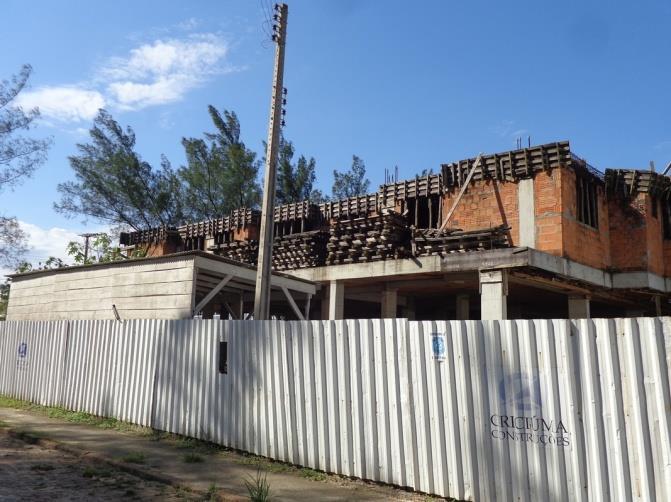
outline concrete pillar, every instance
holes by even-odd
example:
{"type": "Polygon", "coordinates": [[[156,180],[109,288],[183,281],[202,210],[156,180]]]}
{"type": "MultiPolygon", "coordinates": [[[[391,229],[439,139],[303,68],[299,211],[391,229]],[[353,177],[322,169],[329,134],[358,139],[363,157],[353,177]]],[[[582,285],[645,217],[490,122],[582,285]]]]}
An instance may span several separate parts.
{"type": "Polygon", "coordinates": [[[590,300],[588,296],[573,295],[568,297],[568,317],[571,319],[587,319],[591,318],[590,307],[590,300]]]}
{"type": "Polygon", "coordinates": [[[662,316],[662,298],[660,295],[656,295],[653,300],[655,308],[655,316],[659,317],[662,316]]]}
{"type": "Polygon", "coordinates": [[[328,320],[334,320],[343,319],[344,315],[344,282],[332,280],[329,285],[328,306],[328,320]]]}
{"type": "Polygon", "coordinates": [[[396,318],[397,314],[398,298],[397,289],[384,289],[382,293],[381,310],[381,318],[396,318]]]}
{"type": "Polygon", "coordinates": [[[518,184],[519,243],[518,246],[536,247],[536,232],[535,209],[535,202],[534,179],[531,178],[527,179],[521,179],[518,184]]]}
{"type": "Polygon", "coordinates": [[[412,297],[406,297],[405,300],[405,317],[409,320],[415,320],[416,318],[416,312],[415,299],[412,297]]]}
{"type": "Polygon", "coordinates": [[[467,294],[458,294],[456,297],[456,320],[466,320],[470,319],[470,296],[467,294]]]}
{"type": "Polygon", "coordinates": [[[481,307],[481,320],[499,320],[507,318],[508,275],[506,270],[489,270],[487,271],[480,271],[479,277],[480,285],[481,307]]]}

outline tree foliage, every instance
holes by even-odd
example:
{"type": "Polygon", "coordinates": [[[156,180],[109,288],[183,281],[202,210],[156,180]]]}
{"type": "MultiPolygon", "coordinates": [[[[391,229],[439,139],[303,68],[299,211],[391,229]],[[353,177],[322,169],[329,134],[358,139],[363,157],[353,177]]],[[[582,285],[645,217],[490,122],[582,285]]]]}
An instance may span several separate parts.
{"type": "Polygon", "coordinates": [[[187,165],[179,169],[179,176],[184,184],[184,203],[189,218],[195,220],[210,219],[226,214],[239,207],[257,207],[260,201],[261,191],[257,178],[259,169],[259,163],[256,158],[256,153],[248,149],[240,139],[240,123],[235,113],[224,110],[223,115],[213,106],[209,105],[208,110],[215,128],[215,133],[205,133],[203,138],[183,138],[182,142],[187,158],[187,165]]]}
{"type": "Polygon", "coordinates": [[[85,248],[85,244],[75,241],[70,241],[66,249],[68,255],[72,258],[74,263],[78,265],[85,265],[97,263],[105,263],[143,257],[146,255],[146,249],[140,248],[135,249],[129,257],[123,254],[118,246],[113,246],[112,236],[107,233],[98,233],[89,243],[88,253],[85,248]]]}
{"type": "Polygon", "coordinates": [[[291,203],[307,200],[316,203],[322,202],[325,199],[319,190],[314,189],[316,162],[313,157],[307,158],[301,154],[296,163],[292,162],[295,151],[292,142],[283,139],[280,147],[277,172],[276,203],[280,204],[291,203]]]}
{"type": "Polygon", "coordinates": [[[351,168],[346,172],[333,171],[334,179],[332,190],[332,197],[335,199],[342,199],[367,194],[369,189],[370,182],[366,177],[366,171],[364,161],[355,155],[353,155],[351,168]]]}
{"type": "MultiPolygon", "coordinates": [[[[18,74],[7,80],[0,81],[0,194],[4,189],[12,188],[32,175],[37,167],[45,161],[48,149],[51,143],[51,138],[40,139],[24,136],[22,132],[28,131],[39,116],[39,112],[36,108],[26,111],[16,104],[16,99],[25,87],[32,71],[31,65],[24,65],[18,74]]],[[[0,215],[0,265],[7,266],[15,266],[26,251],[25,237],[15,217],[0,215]]]]}
{"type": "Polygon", "coordinates": [[[100,110],[90,131],[90,142],[76,145],[80,154],[68,158],[75,175],[75,180],[58,184],[61,201],[53,205],[57,211],[69,216],[81,215],[100,221],[139,230],[165,225],[178,225],[183,219],[181,188],[179,180],[166,157],[162,157],[160,169],[155,169],[135,151],[135,134],[130,127],[123,129],[107,111],[100,110]]]}

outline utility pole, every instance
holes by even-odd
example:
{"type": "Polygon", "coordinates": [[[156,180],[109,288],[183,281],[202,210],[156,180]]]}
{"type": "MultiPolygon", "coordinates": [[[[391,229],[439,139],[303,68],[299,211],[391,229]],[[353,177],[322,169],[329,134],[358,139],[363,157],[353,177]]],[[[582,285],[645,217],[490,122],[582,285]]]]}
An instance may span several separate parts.
{"type": "Polygon", "coordinates": [[[89,247],[89,240],[91,237],[95,237],[101,234],[99,233],[85,233],[80,235],[81,238],[82,236],[85,240],[84,251],[84,264],[86,264],[87,263],[89,247]]]}
{"type": "Polygon", "coordinates": [[[275,5],[273,32],[273,40],[276,44],[274,71],[266,159],[266,168],[264,178],[264,191],[262,205],[259,251],[255,292],[254,315],[254,320],[264,320],[269,318],[270,292],[271,288],[274,204],[276,181],[276,169],[280,137],[280,130],[283,123],[283,108],[285,91],[283,85],[284,60],[288,11],[288,6],[284,3],[275,5]]]}

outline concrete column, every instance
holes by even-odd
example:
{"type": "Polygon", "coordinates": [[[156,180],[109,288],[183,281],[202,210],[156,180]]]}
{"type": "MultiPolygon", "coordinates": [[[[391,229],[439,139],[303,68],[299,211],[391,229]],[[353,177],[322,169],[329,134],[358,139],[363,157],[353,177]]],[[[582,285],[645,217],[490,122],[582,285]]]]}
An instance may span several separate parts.
{"type": "Polygon", "coordinates": [[[397,289],[384,289],[382,293],[381,310],[381,318],[396,318],[397,314],[398,298],[397,289]]]}
{"type": "Polygon", "coordinates": [[[662,297],[659,295],[654,296],[655,316],[659,317],[662,316],[662,297]]]}
{"type": "Polygon", "coordinates": [[[534,179],[531,178],[527,179],[521,179],[518,183],[519,231],[519,246],[536,247],[536,232],[535,209],[535,202],[534,179]]]}
{"type": "Polygon", "coordinates": [[[479,277],[480,283],[481,309],[481,320],[499,320],[507,318],[507,307],[508,279],[506,270],[491,270],[487,271],[480,271],[479,277]]]}
{"type": "Polygon", "coordinates": [[[466,320],[470,319],[470,296],[467,294],[458,294],[456,297],[456,320],[466,320]]]}
{"type": "Polygon", "coordinates": [[[343,319],[344,315],[344,283],[341,281],[332,280],[329,285],[328,306],[328,320],[334,320],[343,319]]]}
{"type": "Polygon", "coordinates": [[[591,318],[590,307],[590,301],[589,297],[585,296],[578,296],[574,295],[568,297],[568,317],[571,319],[587,319],[591,318]]]}
{"type": "Polygon", "coordinates": [[[405,300],[405,317],[409,320],[415,320],[416,318],[416,310],[415,301],[413,297],[406,297],[405,300]]]}

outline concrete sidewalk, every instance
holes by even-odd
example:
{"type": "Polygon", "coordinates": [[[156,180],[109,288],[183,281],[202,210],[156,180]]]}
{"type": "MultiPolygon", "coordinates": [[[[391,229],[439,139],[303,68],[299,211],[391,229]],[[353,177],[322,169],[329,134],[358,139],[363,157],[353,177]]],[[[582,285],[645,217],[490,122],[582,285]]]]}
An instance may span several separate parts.
{"type": "Polygon", "coordinates": [[[426,500],[428,497],[388,487],[326,475],[321,473],[209,446],[202,442],[105,429],[50,418],[38,413],[0,407],[0,419],[13,435],[23,432],[43,439],[45,443],[92,461],[107,462],[141,477],[190,489],[206,494],[215,484],[221,500],[249,500],[245,480],[255,477],[259,468],[266,474],[273,501],[334,501],[339,500],[362,501],[403,500],[413,501],[426,500]],[[140,463],[127,462],[133,458],[140,463]]]}

